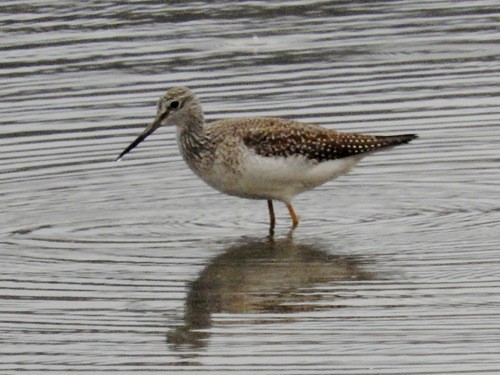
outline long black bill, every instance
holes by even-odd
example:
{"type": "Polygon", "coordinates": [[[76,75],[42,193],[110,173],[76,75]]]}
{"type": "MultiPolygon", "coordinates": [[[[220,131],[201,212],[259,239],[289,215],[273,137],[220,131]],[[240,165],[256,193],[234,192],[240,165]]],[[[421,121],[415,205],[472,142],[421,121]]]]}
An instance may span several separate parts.
{"type": "Polygon", "coordinates": [[[152,133],[161,125],[161,118],[160,120],[156,120],[148,126],[146,128],[127,148],[123,151],[115,161],[120,161],[122,157],[132,150],[152,133]]]}
{"type": "Polygon", "coordinates": [[[133,149],[147,137],[150,133],[142,133],[123,151],[115,161],[120,161],[122,157],[132,150],[133,149]]]}

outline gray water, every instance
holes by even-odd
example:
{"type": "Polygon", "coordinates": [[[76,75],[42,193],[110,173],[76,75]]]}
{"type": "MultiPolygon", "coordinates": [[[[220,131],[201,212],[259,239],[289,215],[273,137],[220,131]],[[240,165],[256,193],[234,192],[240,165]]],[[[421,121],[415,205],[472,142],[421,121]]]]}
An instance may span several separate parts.
{"type": "Polygon", "coordinates": [[[406,1],[186,2],[180,6],[142,1],[13,1],[0,4],[0,373],[148,373],[373,374],[500,373],[500,152],[500,123],[499,9],[497,1],[406,1]],[[189,86],[202,100],[207,120],[246,116],[279,116],[319,124],[331,129],[378,134],[418,133],[420,138],[412,144],[366,158],[352,173],[296,198],[295,207],[302,221],[291,240],[287,235],[290,220],[285,207],[278,203],[275,241],[269,241],[267,203],[228,197],[208,188],[189,171],[179,155],[172,129],[160,129],[118,164],[113,160],[154,117],[157,97],[176,84],[189,86]]]}

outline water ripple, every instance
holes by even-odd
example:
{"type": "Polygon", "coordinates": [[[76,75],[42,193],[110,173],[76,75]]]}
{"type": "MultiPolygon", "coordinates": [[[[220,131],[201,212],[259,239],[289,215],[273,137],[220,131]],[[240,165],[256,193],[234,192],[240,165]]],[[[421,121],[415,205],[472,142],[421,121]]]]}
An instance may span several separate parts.
{"type": "Polygon", "coordinates": [[[499,372],[498,347],[499,186],[498,11],[490,1],[374,2],[328,2],[322,1],[221,3],[190,1],[179,4],[111,1],[7,3],[0,5],[0,21],[4,35],[0,52],[0,221],[0,290],[0,372],[165,372],[252,372],[294,374],[499,372]],[[204,185],[189,171],[179,155],[173,129],[161,129],[120,163],[113,162],[117,155],[154,117],[157,97],[173,85],[188,85],[201,97],[208,121],[239,116],[279,116],[315,123],[335,130],[374,133],[418,133],[420,138],[409,146],[368,157],[350,174],[297,198],[294,204],[302,222],[291,239],[288,235],[290,220],[285,206],[276,203],[277,225],[275,242],[269,241],[267,204],[224,196],[204,185]]]}

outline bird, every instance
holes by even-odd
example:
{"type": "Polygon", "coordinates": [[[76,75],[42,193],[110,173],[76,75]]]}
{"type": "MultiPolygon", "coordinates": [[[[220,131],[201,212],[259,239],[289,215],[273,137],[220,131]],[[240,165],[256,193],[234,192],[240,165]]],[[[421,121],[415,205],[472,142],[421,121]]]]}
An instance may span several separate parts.
{"type": "Polygon", "coordinates": [[[292,233],[299,224],[299,218],[292,205],[293,198],[299,194],[305,192],[347,173],[364,157],[378,151],[405,144],[417,138],[417,134],[404,134],[384,136],[337,131],[316,125],[279,117],[250,117],[225,119],[206,124],[201,103],[195,93],[186,87],[174,87],[161,96],[157,105],[156,117],[118,157],[117,162],[161,126],[175,126],[177,143],[182,157],[192,171],[208,185],[223,193],[233,196],[250,199],[266,200],[269,213],[269,233],[273,236],[276,222],[273,201],[283,202],[288,209],[292,222],[290,230],[292,233]]]}

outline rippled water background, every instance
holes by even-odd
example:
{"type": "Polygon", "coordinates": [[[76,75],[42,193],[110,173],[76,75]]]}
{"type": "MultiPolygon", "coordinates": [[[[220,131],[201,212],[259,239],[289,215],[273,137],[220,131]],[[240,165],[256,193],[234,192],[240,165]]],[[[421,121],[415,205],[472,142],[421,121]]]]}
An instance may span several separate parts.
{"type": "Polygon", "coordinates": [[[500,373],[500,152],[500,122],[499,9],[497,1],[402,1],[188,2],[172,5],[142,1],[14,1],[0,4],[0,372],[104,372],[108,373],[179,372],[315,374],[500,373]],[[337,130],[384,134],[416,132],[421,138],[407,146],[366,158],[352,173],[296,198],[295,205],[302,222],[291,241],[286,237],[290,221],[285,207],[277,205],[277,240],[266,240],[268,221],[266,203],[223,196],[198,180],[179,157],[172,129],[161,129],[119,163],[112,161],[154,116],[157,97],[173,85],[187,85],[201,97],[208,120],[244,116],[281,116],[316,123],[337,130]]]}

